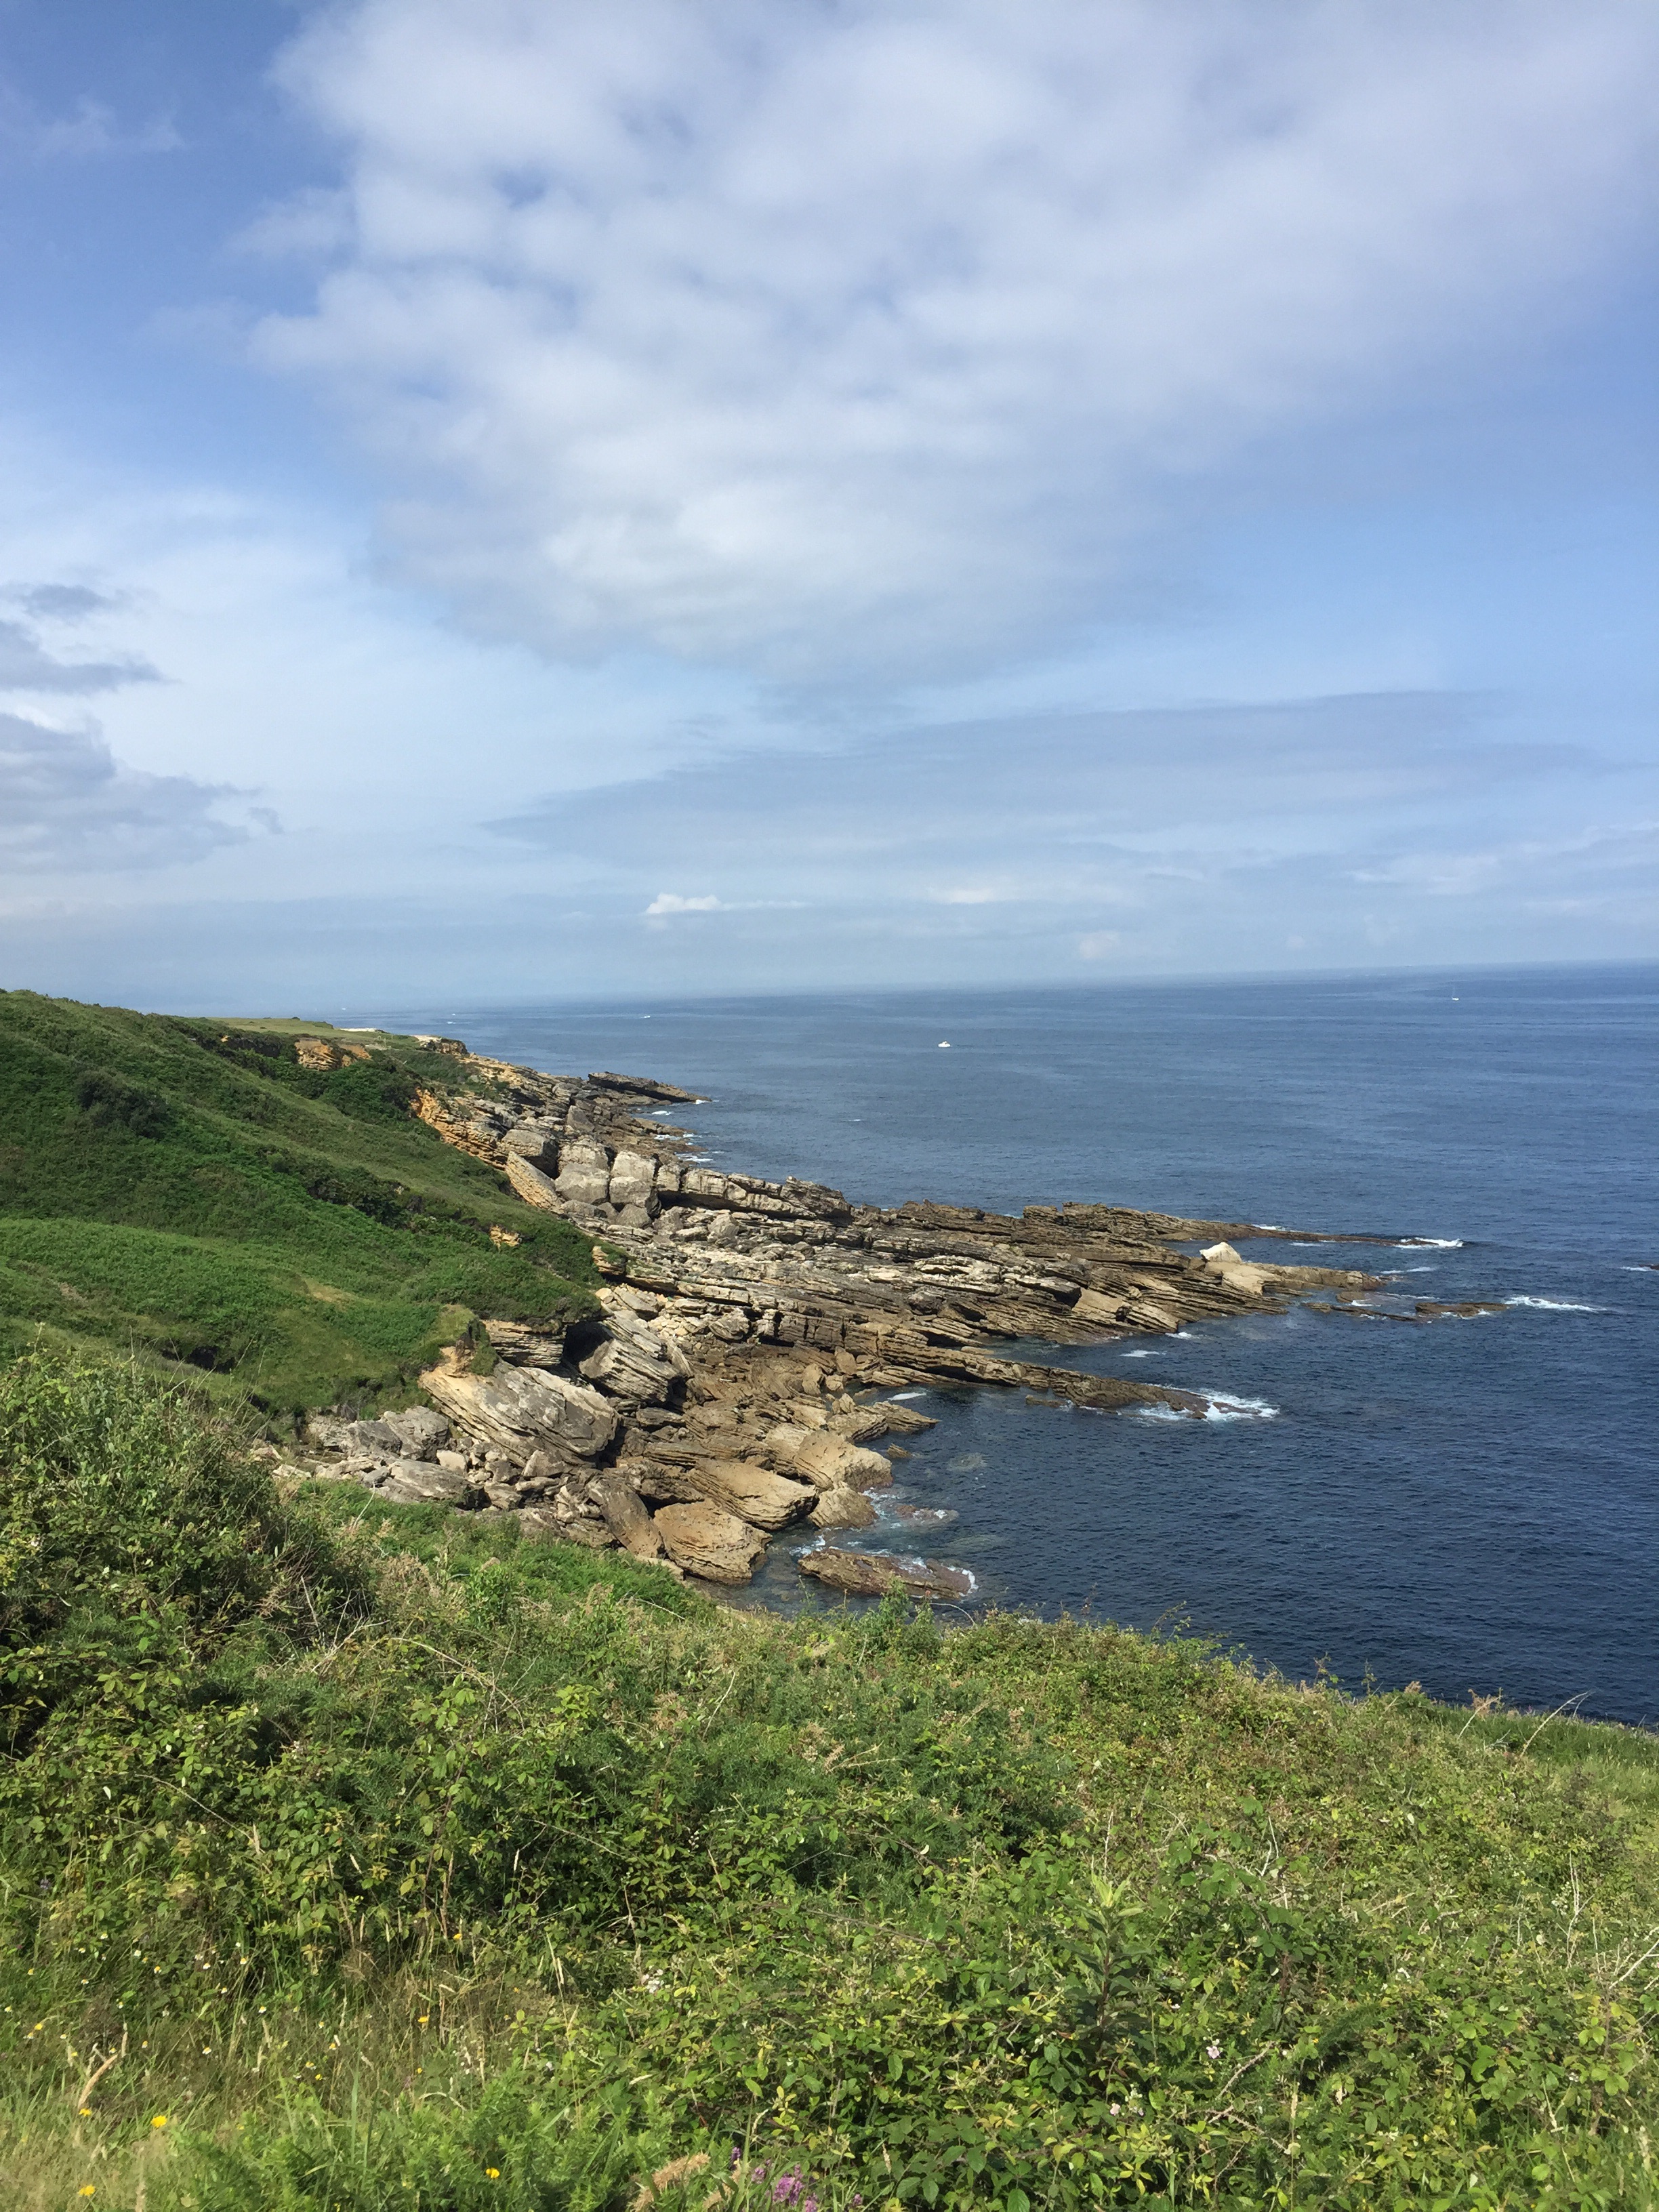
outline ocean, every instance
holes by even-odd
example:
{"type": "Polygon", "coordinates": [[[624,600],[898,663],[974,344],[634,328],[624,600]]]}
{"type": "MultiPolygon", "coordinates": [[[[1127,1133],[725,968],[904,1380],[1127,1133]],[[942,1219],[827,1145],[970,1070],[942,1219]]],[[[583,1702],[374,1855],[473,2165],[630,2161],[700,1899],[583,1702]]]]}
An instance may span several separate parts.
{"type": "MultiPolygon", "coordinates": [[[[1659,1721],[1659,1490],[1652,1395],[1659,1310],[1659,967],[1616,966],[1107,986],[529,1006],[374,1009],[353,1018],[461,1035],[474,1048],[550,1071],[647,1073],[709,1095],[684,1116],[714,1163],[776,1178],[793,1172],[881,1205],[922,1197],[1007,1211],[1070,1199],[1423,1242],[1310,1251],[1310,1260],[1390,1273],[1376,1310],[1206,1322],[1176,1337],[1025,1355],[1197,1388],[1217,1401],[1206,1420],[1029,1405],[1019,1393],[932,1392],[915,1402],[939,1425],[912,1444],[877,1540],[971,1567],[979,1604],[1187,1630],[1298,1680],[1324,1668],[1352,1689],[1409,1682],[1460,1704],[1474,1693],[1638,1723],[1659,1721]],[[1418,1298],[1503,1300],[1501,1313],[1418,1325],[1399,1319],[1418,1298]],[[900,1509],[944,1516],[922,1540],[900,1509]]],[[[756,1589],[768,1603],[800,1602],[787,1536],[756,1589]]],[[[1270,1240],[1245,1256],[1297,1257],[1270,1240]]]]}

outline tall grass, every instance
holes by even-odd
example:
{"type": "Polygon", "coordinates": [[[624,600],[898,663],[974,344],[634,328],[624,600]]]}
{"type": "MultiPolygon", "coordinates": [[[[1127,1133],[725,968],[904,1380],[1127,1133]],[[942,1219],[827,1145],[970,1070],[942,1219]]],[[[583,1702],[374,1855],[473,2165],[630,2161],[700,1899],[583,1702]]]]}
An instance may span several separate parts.
{"type": "Polygon", "coordinates": [[[786,1622],[714,1609],[656,1569],[313,1486],[283,1498],[243,1457],[236,1429],[190,1391],[38,1358],[0,1387],[7,1605],[1,1613],[0,2198],[23,2207],[462,2209],[908,2205],[1639,2205],[1651,2203],[1659,1756],[1641,1734],[1265,1680],[1192,1643],[995,1617],[947,1635],[902,1606],[786,1622]]]}

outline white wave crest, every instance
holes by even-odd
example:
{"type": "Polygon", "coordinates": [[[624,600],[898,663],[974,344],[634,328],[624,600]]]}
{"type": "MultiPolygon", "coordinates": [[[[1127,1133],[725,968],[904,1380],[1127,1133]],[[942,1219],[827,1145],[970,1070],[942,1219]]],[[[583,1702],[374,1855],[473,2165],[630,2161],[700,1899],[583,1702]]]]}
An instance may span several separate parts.
{"type": "MultiPolygon", "coordinates": [[[[1281,1409],[1263,1400],[1242,1397],[1229,1393],[1207,1391],[1193,1394],[1203,1400],[1202,1419],[1209,1421],[1265,1420],[1279,1417],[1281,1409]]],[[[1193,1408],[1154,1405],[1137,1408],[1139,1418],[1154,1420],[1185,1420],[1193,1417],[1193,1408]]]]}
{"type": "Polygon", "coordinates": [[[1462,1249],[1465,1240],[1455,1238],[1438,1238],[1425,1237],[1411,1237],[1398,1240],[1398,1249],[1462,1249]]]}
{"type": "Polygon", "coordinates": [[[1503,1301],[1506,1306],[1571,1312],[1594,1313],[1604,1311],[1605,1308],[1586,1304],[1518,1295],[1503,1301]]]}
{"type": "Polygon", "coordinates": [[[1228,1393],[1213,1392],[1203,1394],[1207,1401],[1204,1418],[1208,1420],[1271,1419],[1279,1416],[1280,1409],[1262,1399],[1237,1396],[1228,1393]]]}

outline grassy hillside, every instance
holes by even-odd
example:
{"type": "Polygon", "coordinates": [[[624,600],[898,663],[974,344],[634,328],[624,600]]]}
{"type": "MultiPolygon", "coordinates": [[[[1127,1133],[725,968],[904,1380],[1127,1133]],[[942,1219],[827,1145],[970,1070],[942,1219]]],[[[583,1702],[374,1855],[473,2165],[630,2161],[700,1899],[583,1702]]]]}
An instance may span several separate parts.
{"type": "Polygon", "coordinates": [[[787,1622],[713,1610],[655,1569],[316,1484],[285,1500],[183,1387],[33,1360],[0,1383],[0,2198],[20,2212],[127,2211],[532,2212],[760,2212],[905,2206],[1639,2207],[1653,2203],[1659,1745],[1636,1732],[1269,1682],[1188,1644],[996,1617],[947,1635],[902,1608],[787,1622]]]}
{"type": "Polygon", "coordinates": [[[397,1390],[476,1314],[530,1318],[586,1296],[593,1275],[586,1243],[566,1224],[521,1206],[499,1175],[446,1146],[407,1110],[417,1085],[453,1083],[456,1063],[405,1038],[362,1037],[370,1057],[324,1073],[300,1065],[292,1038],[313,1024],[230,1024],[142,1015],[16,993],[0,994],[0,1352],[19,1348],[43,1327],[57,1341],[102,1343],[206,1371],[272,1413],[397,1390]],[[488,1234],[492,1223],[519,1233],[519,1248],[497,1249],[488,1234]]]}

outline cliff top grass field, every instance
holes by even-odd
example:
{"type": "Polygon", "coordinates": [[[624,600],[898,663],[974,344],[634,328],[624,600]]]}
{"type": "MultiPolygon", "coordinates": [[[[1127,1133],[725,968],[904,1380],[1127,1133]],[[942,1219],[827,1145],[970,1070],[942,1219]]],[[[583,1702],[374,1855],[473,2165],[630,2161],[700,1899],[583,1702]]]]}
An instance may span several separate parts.
{"type": "Polygon", "coordinates": [[[0,1381],[0,2192],[18,2212],[386,2212],[854,2210],[860,2206],[1632,2207],[1653,2203],[1659,1745],[1636,1731],[1273,1681],[1186,1642],[996,1616],[947,1633],[902,1606],[787,1621],[716,1610],[653,1567],[314,1482],[281,1494],[204,1384],[41,1353],[0,1381]]]}
{"type": "Polygon", "coordinates": [[[191,1365],[277,1420],[318,1405],[408,1395],[410,1379],[477,1315],[524,1319],[586,1306],[593,1273],[586,1243],[564,1222],[521,1206],[497,1173],[447,1146],[408,1110],[417,1088],[453,1081],[455,1061],[411,1040],[295,1022],[230,1023],[143,1015],[13,992],[0,994],[0,1354],[20,1352],[41,1330],[66,1347],[94,1343],[156,1363],[191,1365]],[[293,1040],[301,1033],[341,1037],[368,1054],[328,1072],[301,1066],[293,1040]],[[492,1243],[491,1224],[516,1232],[516,1249],[492,1243]]]}

